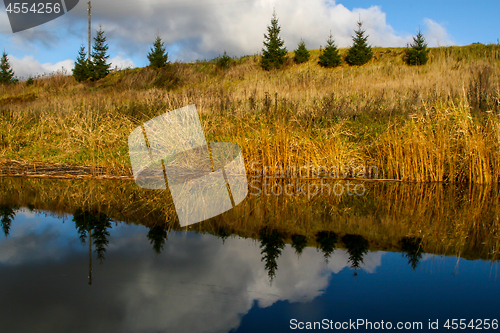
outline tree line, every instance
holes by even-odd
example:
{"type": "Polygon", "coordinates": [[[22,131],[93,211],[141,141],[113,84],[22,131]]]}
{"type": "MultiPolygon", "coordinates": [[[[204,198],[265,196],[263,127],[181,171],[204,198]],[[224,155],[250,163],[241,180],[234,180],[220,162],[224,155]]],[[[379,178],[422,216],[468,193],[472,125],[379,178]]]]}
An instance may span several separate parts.
{"type": "MultiPolygon", "coordinates": [[[[362,21],[357,21],[358,28],[352,37],[353,43],[342,60],[331,31],[327,39],[325,48],[320,50],[318,64],[323,67],[330,68],[340,66],[343,60],[352,66],[360,66],[371,60],[373,56],[372,48],[368,43],[368,36],[362,26],[362,21]]],[[[104,77],[110,73],[112,65],[106,61],[110,58],[107,52],[109,48],[101,26],[97,32],[91,52],[91,59],[87,58],[84,44],[80,47],[73,71],[73,77],[79,82],[88,80],[95,81],[104,77]]],[[[267,28],[268,33],[264,35],[262,54],[260,65],[265,70],[280,69],[285,62],[288,52],[280,35],[281,28],[278,23],[277,12],[273,12],[271,23],[267,28]]],[[[424,37],[419,28],[417,35],[413,37],[413,42],[407,46],[403,55],[404,62],[409,65],[423,65],[427,63],[429,51],[424,37]]],[[[168,53],[159,34],[155,40],[151,49],[147,56],[150,67],[157,68],[165,67],[168,63],[168,53]]],[[[0,60],[0,84],[7,84],[19,82],[8,62],[8,54],[4,51],[0,60]]],[[[310,58],[310,53],[302,38],[294,52],[293,61],[298,64],[308,62],[310,58]]],[[[224,69],[230,66],[232,59],[226,52],[215,60],[218,67],[224,69]]],[[[33,83],[33,78],[29,77],[27,84],[33,83]]]]}
{"type": "MultiPolygon", "coordinates": [[[[344,58],[342,58],[336,45],[331,30],[327,40],[325,48],[320,50],[320,54],[318,64],[323,67],[332,68],[341,65],[343,59],[348,65],[355,66],[360,66],[366,63],[372,59],[373,55],[372,47],[368,43],[368,36],[362,26],[362,21],[357,22],[358,27],[352,36],[353,44],[348,50],[344,58]]],[[[278,24],[278,19],[275,12],[273,12],[271,23],[267,28],[268,33],[264,35],[264,47],[262,50],[261,67],[266,70],[279,69],[285,62],[288,51],[284,45],[284,41],[279,35],[281,28],[278,24]]],[[[409,65],[423,65],[427,63],[429,51],[424,37],[419,28],[417,35],[413,37],[413,41],[405,50],[403,57],[404,62],[409,65]]],[[[294,50],[294,62],[298,64],[308,62],[310,58],[310,54],[306,47],[304,40],[301,39],[296,50],[294,50]]]]}

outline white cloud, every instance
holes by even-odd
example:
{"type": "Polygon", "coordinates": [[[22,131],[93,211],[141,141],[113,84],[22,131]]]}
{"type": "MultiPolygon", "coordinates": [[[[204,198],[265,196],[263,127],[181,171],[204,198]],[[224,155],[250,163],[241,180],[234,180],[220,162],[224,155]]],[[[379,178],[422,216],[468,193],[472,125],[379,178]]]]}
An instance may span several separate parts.
{"type": "MultiPolygon", "coordinates": [[[[309,48],[318,48],[325,43],[331,29],[338,46],[347,48],[352,42],[353,30],[357,28],[356,23],[360,16],[369,37],[369,43],[374,46],[404,46],[411,41],[411,33],[398,34],[386,21],[386,15],[378,5],[367,8],[357,8],[350,10],[334,1],[312,0],[269,0],[242,2],[223,2],[216,0],[209,0],[200,5],[196,3],[181,3],[176,0],[162,2],[142,0],[134,1],[109,1],[95,4],[95,11],[99,13],[100,20],[108,38],[129,54],[144,57],[158,32],[162,37],[169,50],[180,48],[179,52],[172,55],[174,60],[189,60],[209,58],[222,54],[225,50],[231,55],[255,54],[262,51],[263,34],[267,32],[273,9],[277,12],[282,36],[289,51],[294,50],[302,36],[309,48]]],[[[84,13],[80,11],[78,15],[83,19],[84,13]]]]}
{"type": "Polygon", "coordinates": [[[452,38],[443,26],[429,18],[425,18],[424,21],[425,27],[424,31],[425,37],[427,42],[430,47],[443,46],[453,45],[454,43],[452,38]]]}
{"type": "Polygon", "coordinates": [[[117,67],[119,69],[134,68],[135,66],[134,62],[130,59],[129,58],[125,58],[123,53],[120,53],[119,55],[115,57],[110,59],[109,62],[111,63],[112,67],[113,68],[117,67]]]}
{"type": "Polygon", "coordinates": [[[64,69],[69,75],[74,65],[74,61],[70,59],[65,60],[54,63],[41,63],[37,60],[31,55],[25,56],[21,59],[17,58],[13,56],[9,56],[9,62],[17,77],[22,77],[26,78],[31,75],[32,76],[47,74],[59,71],[64,69]]]}
{"type": "MultiPolygon", "coordinates": [[[[138,65],[138,59],[142,59],[141,66],[147,63],[146,56],[158,32],[166,44],[170,60],[190,61],[198,59],[208,59],[219,55],[226,51],[232,56],[260,53],[262,49],[263,36],[270,22],[273,8],[276,10],[281,28],[281,34],[289,51],[295,50],[300,38],[304,39],[308,48],[318,48],[325,43],[331,30],[338,47],[347,47],[351,45],[356,24],[360,17],[369,36],[368,41],[372,46],[394,47],[405,46],[412,41],[412,33],[395,31],[387,21],[387,17],[380,6],[349,9],[336,1],[312,0],[266,0],[242,2],[238,0],[210,0],[181,2],[177,0],[109,0],[93,3],[93,32],[102,25],[112,52],[114,64],[123,67],[133,66],[132,57],[138,65]]],[[[12,35],[9,40],[20,50],[30,50],[29,54],[36,56],[44,48],[60,48],[63,42],[68,46],[68,41],[87,43],[87,13],[85,5],[80,5],[69,13],[58,19],[33,29],[12,35]]],[[[430,46],[453,44],[452,38],[443,26],[430,19],[425,19],[425,33],[430,46]]]]}

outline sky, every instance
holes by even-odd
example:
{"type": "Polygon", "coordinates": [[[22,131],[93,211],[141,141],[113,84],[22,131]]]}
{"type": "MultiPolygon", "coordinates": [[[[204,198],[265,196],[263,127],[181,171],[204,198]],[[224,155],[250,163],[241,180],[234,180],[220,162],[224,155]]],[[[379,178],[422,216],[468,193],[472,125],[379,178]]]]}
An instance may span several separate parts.
{"type": "MultiPolygon", "coordinates": [[[[316,49],[325,44],[330,30],[338,47],[349,47],[356,23],[360,18],[369,36],[368,42],[373,46],[392,47],[406,46],[420,27],[430,46],[466,45],[476,42],[485,43],[497,43],[500,36],[500,25],[496,16],[500,13],[500,0],[459,1],[441,0],[437,1],[355,0],[186,0],[93,0],[92,5],[92,37],[101,25],[107,39],[112,67],[123,68],[148,66],[147,55],[157,34],[161,35],[169,54],[169,60],[186,62],[213,58],[226,52],[232,56],[259,54],[262,50],[263,36],[266,32],[274,9],[278,16],[282,37],[288,50],[293,51],[302,37],[309,49],[316,49]]],[[[59,18],[44,24],[21,32],[13,33],[4,6],[0,4],[0,44],[9,56],[9,61],[17,76],[25,77],[62,70],[71,73],[80,45],[88,45],[88,34],[87,1],[80,1],[74,9],[59,18]]]]}

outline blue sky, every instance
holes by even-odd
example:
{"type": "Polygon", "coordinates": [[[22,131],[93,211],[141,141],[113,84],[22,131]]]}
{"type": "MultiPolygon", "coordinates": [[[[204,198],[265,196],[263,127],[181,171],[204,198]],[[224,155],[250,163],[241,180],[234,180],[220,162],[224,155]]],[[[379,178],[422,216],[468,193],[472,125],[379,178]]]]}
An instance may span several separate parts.
{"type": "MultiPolygon", "coordinates": [[[[338,46],[345,47],[350,45],[352,32],[360,15],[369,36],[369,42],[374,46],[406,46],[420,25],[430,46],[445,45],[466,45],[474,42],[495,43],[500,36],[500,26],[496,17],[500,11],[500,0],[464,1],[441,0],[437,1],[353,0],[339,1],[307,0],[100,0],[94,0],[92,4],[92,26],[93,36],[100,23],[106,32],[109,45],[110,62],[119,67],[141,67],[147,65],[146,55],[157,33],[161,35],[166,44],[170,61],[189,61],[212,58],[226,51],[233,56],[260,53],[262,46],[262,41],[274,7],[277,12],[285,44],[289,50],[295,49],[299,40],[303,37],[308,48],[318,48],[323,45],[331,30],[338,46]]],[[[13,35],[4,7],[0,4],[0,42],[8,54],[12,66],[18,76],[27,76],[55,71],[63,67],[70,72],[80,44],[87,44],[87,1],[81,1],[70,13],[45,24],[13,35]]]]}

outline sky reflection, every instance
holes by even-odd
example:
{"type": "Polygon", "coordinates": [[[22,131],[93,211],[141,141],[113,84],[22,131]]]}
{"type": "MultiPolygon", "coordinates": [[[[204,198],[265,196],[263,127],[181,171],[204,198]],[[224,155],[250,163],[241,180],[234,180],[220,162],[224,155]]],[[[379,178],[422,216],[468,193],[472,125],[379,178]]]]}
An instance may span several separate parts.
{"type": "Polygon", "coordinates": [[[367,252],[355,277],[346,249],[335,249],[327,261],[321,251],[307,246],[299,257],[288,243],[277,259],[276,274],[271,284],[264,264],[259,240],[230,237],[224,240],[212,235],[189,232],[169,233],[160,254],[154,251],[148,235],[149,227],[111,222],[105,258],[101,264],[93,252],[93,284],[88,286],[89,256],[88,243],[82,244],[72,216],[61,218],[25,210],[16,214],[7,237],[0,236],[0,332],[227,332],[232,330],[239,332],[277,332],[289,330],[289,321],[293,318],[304,321],[366,318],[374,320],[424,320],[440,318],[494,318],[500,307],[500,284],[496,276],[499,265],[480,260],[474,261],[424,254],[414,272],[401,253],[381,252],[367,252]]]}

